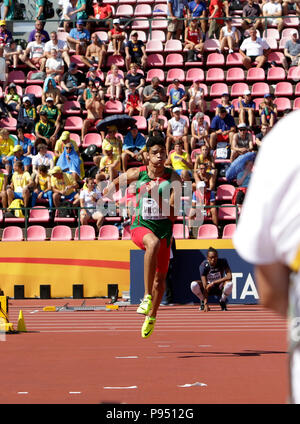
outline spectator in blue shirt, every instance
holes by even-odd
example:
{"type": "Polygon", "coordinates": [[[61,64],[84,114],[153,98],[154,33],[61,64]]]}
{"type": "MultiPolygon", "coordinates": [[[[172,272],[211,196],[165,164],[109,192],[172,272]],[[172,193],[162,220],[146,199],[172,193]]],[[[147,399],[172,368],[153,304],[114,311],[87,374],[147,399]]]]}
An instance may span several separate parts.
{"type": "Polygon", "coordinates": [[[246,90],[243,97],[240,96],[238,99],[239,101],[239,123],[242,123],[249,124],[249,128],[253,127],[255,118],[255,108],[256,106],[254,101],[252,99],[250,90],[246,90]]]}
{"type": "Polygon", "coordinates": [[[85,55],[86,53],[87,46],[90,41],[90,32],[86,29],[84,27],[84,21],[80,20],[78,20],[76,24],[76,28],[72,28],[67,39],[68,42],[71,43],[71,49],[74,45],[75,47],[76,55],[85,55]]]}
{"type": "Polygon", "coordinates": [[[178,79],[174,79],[173,82],[173,86],[169,92],[169,96],[167,108],[174,107],[182,107],[182,102],[186,100],[187,96],[184,89],[180,87],[180,82],[178,79]]]}
{"type": "Polygon", "coordinates": [[[14,163],[20,161],[23,163],[25,173],[27,170],[29,173],[31,164],[31,158],[27,156],[24,155],[23,149],[21,145],[16,145],[13,150],[13,153],[14,155],[8,157],[7,159],[7,163],[9,166],[9,172],[10,174],[14,163]]]}
{"type": "Polygon", "coordinates": [[[144,136],[139,132],[137,126],[133,126],[124,138],[122,149],[123,150],[122,155],[122,160],[123,172],[127,172],[128,162],[130,160],[141,162],[141,165],[147,161],[146,156],[146,140],[144,136]]]}
{"type": "Polygon", "coordinates": [[[225,108],[221,108],[218,115],[213,118],[211,124],[211,128],[212,132],[210,136],[210,145],[213,150],[215,149],[218,142],[226,142],[231,144],[233,135],[234,135],[236,128],[235,122],[233,117],[229,114],[227,112],[225,108]]]}
{"type": "Polygon", "coordinates": [[[171,39],[172,36],[175,32],[175,38],[180,40],[180,35],[183,34],[184,24],[184,20],[179,18],[184,18],[184,11],[188,11],[188,0],[168,0],[167,4],[168,6],[168,18],[170,19],[168,23],[167,34],[167,41],[171,39]]]}
{"type": "Polygon", "coordinates": [[[219,114],[219,111],[222,107],[226,109],[227,113],[228,113],[233,116],[234,116],[234,112],[235,112],[233,104],[229,101],[229,94],[227,93],[223,93],[221,97],[221,101],[220,104],[217,105],[216,111],[216,115],[219,114]]]}
{"type": "MultiPolygon", "coordinates": [[[[205,18],[206,16],[206,10],[207,10],[206,6],[205,1],[199,0],[194,0],[188,3],[189,14],[189,17],[205,18]]],[[[206,31],[206,20],[202,19],[204,20],[199,20],[199,23],[204,34],[206,31]]]]}
{"type": "Polygon", "coordinates": [[[32,152],[31,153],[32,147],[32,143],[30,139],[24,136],[24,131],[22,127],[18,127],[17,130],[17,138],[14,143],[16,145],[14,146],[19,145],[22,147],[24,156],[30,156],[32,152]]]}

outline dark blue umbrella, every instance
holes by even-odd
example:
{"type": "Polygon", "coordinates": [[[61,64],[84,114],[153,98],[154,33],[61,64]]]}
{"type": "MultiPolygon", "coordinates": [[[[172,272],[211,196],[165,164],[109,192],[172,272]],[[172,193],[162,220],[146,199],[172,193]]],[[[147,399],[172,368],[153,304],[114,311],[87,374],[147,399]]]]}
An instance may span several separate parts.
{"type": "Polygon", "coordinates": [[[100,121],[96,126],[96,128],[99,132],[102,131],[106,132],[108,126],[116,126],[118,130],[119,133],[126,133],[129,128],[135,125],[136,125],[136,120],[132,117],[126,114],[116,114],[107,117],[100,121]]]}
{"type": "Polygon", "coordinates": [[[226,171],[226,178],[228,181],[236,179],[238,173],[244,170],[246,162],[251,161],[255,162],[256,152],[248,152],[244,154],[239,156],[238,158],[234,160],[226,171]]]}

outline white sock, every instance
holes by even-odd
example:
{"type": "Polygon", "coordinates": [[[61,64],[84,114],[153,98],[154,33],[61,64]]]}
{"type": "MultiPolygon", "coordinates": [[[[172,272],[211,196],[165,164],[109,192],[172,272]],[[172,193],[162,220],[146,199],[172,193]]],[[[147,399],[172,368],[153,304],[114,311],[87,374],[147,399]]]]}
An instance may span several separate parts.
{"type": "Polygon", "coordinates": [[[232,286],[233,286],[232,282],[227,282],[224,286],[222,293],[221,300],[223,303],[231,293],[232,291],[232,286]]]}
{"type": "Polygon", "coordinates": [[[192,281],[190,287],[191,287],[191,291],[201,300],[204,300],[204,297],[200,287],[197,281],[192,281]]]}

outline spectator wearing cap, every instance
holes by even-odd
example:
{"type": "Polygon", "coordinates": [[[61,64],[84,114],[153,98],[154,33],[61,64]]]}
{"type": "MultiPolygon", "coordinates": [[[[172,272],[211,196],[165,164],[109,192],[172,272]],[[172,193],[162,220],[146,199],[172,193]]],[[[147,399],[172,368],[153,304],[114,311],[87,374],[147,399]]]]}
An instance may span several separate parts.
{"type": "Polygon", "coordinates": [[[199,60],[198,55],[203,53],[204,49],[204,45],[205,35],[200,28],[197,18],[192,18],[189,24],[185,29],[184,44],[184,48],[187,49],[187,62],[193,61],[197,62],[199,60]]]}
{"type": "Polygon", "coordinates": [[[181,115],[181,110],[178,106],[173,109],[173,116],[168,122],[166,142],[166,148],[167,154],[169,154],[175,141],[181,139],[184,144],[184,150],[189,153],[188,138],[188,127],[187,122],[181,115]]]}
{"type": "Polygon", "coordinates": [[[84,169],[82,165],[82,161],[80,156],[76,150],[75,150],[73,145],[69,141],[65,146],[63,151],[56,163],[57,166],[61,167],[62,170],[72,175],[74,180],[78,183],[84,176],[84,169]]]}
{"type": "Polygon", "coordinates": [[[21,98],[18,94],[17,91],[16,86],[14,83],[10,83],[8,87],[7,93],[4,98],[4,102],[8,110],[10,116],[12,117],[12,116],[11,112],[16,111],[18,112],[20,110],[21,104],[22,103],[21,98]]]}
{"type": "Polygon", "coordinates": [[[221,28],[219,42],[220,40],[220,48],[221,52],[225,52],[225,48],[228,48],[228,52],[229,54],[234,52],[234,50],[238,47],[239,43],[239,34],[237,28],[234,26],[232,26],[232,19],[227,19],[224,26],[221,28]]]}
{"type": "Polygon", "coordinates": [[[218,142],[226,142],[230,145],[234,134],[236,129],[234,118],[229,114],[227,112],[225,108],[220,108],[219,114],[215,116],[212,120],[211,124],[211,128],[212,132],[210,136],[210,146],[213,151],[216,147],[218,142]]]}
{"type": "Polygon", "coordinates": [[[65,146],[69,143],[71,143],[73,146],[75,151],[79,152],[79,148],[75,140],[71,139],[70,132],[68,131],[63,131],[60,137],[56,142],[54,149],[54,153],[55,161],[56,162],[59,156],[63,153],[65,146]]]}
{"type": "Polygon", "coordinates": [[[169,153],[168,157],[165,163],[165,167],[170,167],[175,170],[176,173],[180,176],[183,181],[190,181],[193,175],[193,163],[188,152],[183,150],[183,142],[180,138],[175,140],[174,145],[174,151],[169,153]]]}
{"type": "Polygon", "coordinates": [[[102,149],[103,155],[101,158],[98,171],[95,177],[96,181],[97,186],[101,181],[108,180],[111,182],[117,177],[121,170],[121,159],[120,155],[114,153],[112,145],[108,144],[102,149]]]}
{"type": "Polygon", "coordinates": [[[35,23],[35,28],[31,31],[29,35],[28,42],[32,42],[35,41],[35,36],[36,32],[40,32],[41,34],[41,42],[45,43],[49,41],[50,39],[48,32],[45,30],[44,29],[44,22],[37,20],[35,23]]]}
{"type": "Polygon", "coordinates": [[[128,89],[129,89],[129,85],[134,82],[137,91],[139,92],[140,100],[142,100],[143,88],[144,90],[145,83],[145,79],[143,73],[139,72],[138,71],[138,65],[134,63],[130,63],[130,68],[125,78],[124,82],[127,89],[125,93],[125,95],[128,89]]]}
{"type": "Polygon", "coordinates": [[[69,68],[70,63],[69,48],[66,41],[58,39],[58,36],[56,31],[52,31],[50,34],[50,39],[49,41],[45,43],[45,54],[47,58],[47,59],[51,58],[51,53],[52,49],[56,49],[57,51],[57,57],[58,59],[62,59],[66,64],[69,68]]]}
{"type": "Polygon", "coordinates": [[[24,96],[22,100],[22,104],[18,113],[17,122],[17,127],[22,126],[26,132],[33,133],[35,128],[35,123],[37,115],[36,109],[31,100],[29,96],[24,96]]]}
{"type": "Polygon", "coordinates": [[[113,20],[113,28],[109,31],[108,32],[108,40],[111,44],[113,49],[113,55],[120,55],[123,47],[123,43],[125,39],[125,32],[121,29],[120,24],[120,18],[119,20],[118,18],[113,20]]]}
{"type": "Polygon", "coordinates": [[[172,88],[170,89],[168,101],[167,108],[172,108],[177,107],[182,108],[183,104],[183,103],[187,98],[187,96],[185,90],[181,87],[180,86],[180,82],[178,79],[174,79],[172,88]]]}
{"type": "Polygon", "coordinates": [[[228,114],[232,115],[233,117],[235,112],[234,105],[230,102],[229,98],[229,94],[227,93],[223,93],[221,97],[221,101],[220,104],[217,105],[215,114],[218,115],[221,108],[225,108],[228,114]]]}
{"type": "Polygon", "coordinates": [[[129,115],[129,116],[133,116],[135,114],[142,115],[142,104],[140,100],[140,96],[138,91],[134,82],[133,82],[129,84],[129,87],[127,91],[126,89],[125,108],[125,113],[129,115]]]}
{"type": "Polygon", "coordinates": [[[28,207],[30,198],[30,191],[33,187],[33,181],[28,171],[25,171],[22,161],[15,161],[13,164],[13,173],[11,181],[11,184],[7,186],[7,191],[8,205],[10,205],[14,199],[22,199],[24,203],[24,207],[28,207]]]}
{"type": "Polygon", "coordinates": [[[151,81],[151,85],[146,86],[143,91],[143,115],[146,119],[149,112],[153,110],[153,109],[158,110],[160,115],[164,115],[165,111],[164,109],[166,105],[166,97],[164,88],[160,85],[160,81],[158,77],[153,77],[151,81]]]}
{"type": "Polygon", "coordinates": [[[103,0],[97,0],[93,5],[93,15],[90,15],[89,18],[91,20],[94,27],[102,27],[109,28],[109,19],[111,19],[113,14],[112,8],[110,4],[108,3],[103,3],[103,0]]]}
{"type": "Polygon", "coordinates": [[[55,128],[53,135],[56,139],[58,133],[61,129],[61,112],[59,108],[55,105],[52,97],[50,96],[51,97],[46,97],[46,104],[41,106],[39,113],[44,112],[46,112],[49,123],[55,128]]]}
{"type": "Polygon", "coordinates": [[[168,10],[168,20],[167,37],[167,41],[171,39],[173,34],[176,39],[180,39],[181,34],[183,33],[184,25],[184,17],[188,12],[188,0],[167,0],[168,10]]]}
{"type": "Polygon", "coordinates": [[[146,142],[145,138],[138,130],[137,126],[133,126],[124,138],[122,149],[122,160],[123,172],[126,172],[128,168],[128,162],[131,160],[137,161],[142,163],[147,163],[146,142]]]}
{"type": "Polygon", "coordinates": [[[12,67],[14,71],[17,68],[19,61],[20,56],[23,52],[21,45],[17,45],[16,41],[12,39],[11,41],[4,45],[4,55],[6,62],[7,65],[12,67]]]}
{"type": "Polygon", "coordinates": [[[91,43],[87,48],[86,53],[84,57],[82,57],[82,61],[89,67],[93,67],[95,66],[97,70],[100,70],[102,66],[104,66],[105,62],[105,58],[107,53],[107,48],[105,42],[101,41],[96,33],[91,34],[91,43]]]}
{"type": "Polygon", "coordinates": [[[231,162],[237,158],[240,155],[253,151],[253,140],[252,133],[248,131],[247,125],[244,123],[242,123],[238,125],[238,129],[237,133],[234,134],[232,138],[231,149],[231,154],[230,158],[231,162]]]}
{"type": "Polygon", "coordinates": [[[262,23],[262,19],[259,18],[263,15],[262,14],[261,9],[258,3],[253,0],[247,0],[247,5],[246,3],[243,7],[242,15],[244,19],[243,18],[242,24],[242,28],[244,31],[250,29],[248,28],[252,27],[256,30],[259,29],[263,29],[262,23]]]}
{"type": "Polygon", "coordinates": [[[30,171],[31,163],[31,157],[27,156],[24,155],[23,149],[21,145],[18,144],[14,146],[13,151],[13,155],[9,156],[7,159],[5,167],[9,174],[10,174],[13,167],[13,164],[18,161],[21,161],[23,165],[25,172],[29,172],[30,171]]]}
{"type": "Polygon", "coordinates": [[[143,41],[139,40],[138,38],[138,34],[135,30],[131,34],[130,39],[125,45],[125,62],[127,70],[131,69],[130,68],[130,63],[134,63],[138,64],[141,68],[145,69],[147,64],[147,58],[146,49],[144,44],[143,41]]]}
{"type": "Polygon", "coordinates": [[[290,39],[286,42],[284,50],[284,54],[287,59],[286,60],[286,65],[285,69],[289,68],[288,67],[288,63],[289,61],[289,66],[299,66],[300,64],[300,41],[298,37],[298,32],[295,28],[295,30],[291,31],[290,39]]]}
{"type": "Polygon", "coordinates": [[[238,99],[239,109],[239,123],[241,124],[245,124],[248,122],[250,128],[254,127],[255,119],[255,110],[256,106],[255,103],[252,98],[251,93],[248,89],[244,93],[243,98],[241,95],[238,99]]]}
{"type": "Polygon", "coordinates": [[[262,11],[263,17],[267,18],[268,19],[263,19],[263,25],[265,30],[267,30],[267,27],[270,26],[276,25],[279,32],[281,32],[284,26],[284,24],[282,16],[282,6],[281,2],[273,0],[269,0],[269,1],[264,3],[262,6],[262,11]]]}
{"type": "Polygon", "coordinates": [[[71,48],[75,49],[76,55],[80,55],[85,56],[87,48],[87,46],[90,41],[90,32],[86,29],[84,27],[84,21],[80,19],[76,23],[76,28],[72,28],[68,36],[67,37],[67,41],[69,44],[71,48]]]}
{"type": "Polygon", "coordinates": [[[54,136],[55,130],[55,126],[51,123],[49,121],[48,117],[47,112],[42,110],[39,114],[40,119],[37,123],[35,127],[35,131],[36,137],[40,138],[46,142],[49,148],[49,150],[53,150],[56,140],[56,136],[54,136]]]}
{"type": "Polygon", "coordinates": [[[0,23],[0,44],[3,46],[11,42],[12,38],[13,39],[11,31],[8,30],[6,25],[6,21],[5,20],[1,20],[0,23]]]}
{"type": "Polygon", "coordinates": [[[206,109],[206,103],[204,99],[204,90],[200,85],[200,80],[196,78],[191,86],[188,90],[188,93],[190,97],[188,107],[190,121],[192,119],[193,115],[196,111],[199,111],[205,113],[206,109]]]}
{"type": "Polygon", "coordinates": [[[24,62],[26,65],[35,70],[39,70],[43,72],[45,68],[46,59],[45,52],[45,44],[41,40],[41,36],[42,36],[40,32],[36,31],[35,36],[35,41],[28,43],[23,55],[20,55],[20,60],[24,62]]]}
{"type": "Polygon", "coordinates": [[[53,193],[53,199],[54,207],[58,208],[61,204],[61,202],[66,200],[72,203],[74,206],[79,204],[79,195],[77,194],[78,184],[74,179],[72,175],[63,171],[59,166],[54,166],[49,172],[51,177],[50,181],[51,185],[51,189],[53,193]]]}
{"type": "Polygon", "coordinates": [[[71,63],[67,72],[63,75],[61,83],[61,87],[62,89],[61,93],[62,95],[67,97],[72,96],[78,96],[82,95],[86,85],[85,82],[85,75],[81,72],[79,71],[76,63],[71,62],[71,63]]]}
{"type": "Polygon", "coordinates": [[[265,40],[257,36],[256,31],[252,26],[249,30],[250,36],[243,41],[240,47],[240,53],[243,58],[243,63],[247,70],[252,67],[255,62],[258,69],[259,68],[263,67],[267,59],[267,57],[270,52],[270,48],[266,40],[265,40]]]}
{"type": "Polygon", "coordinates": [[[265,93],[263,102],[260,103],[259,108],[259,113],[261,121],[261,124],[269,124],[270,127],[273,127],[277,119],[277,106],[273,101],[273,96],[270,94],[266,94],[265,93]]]}

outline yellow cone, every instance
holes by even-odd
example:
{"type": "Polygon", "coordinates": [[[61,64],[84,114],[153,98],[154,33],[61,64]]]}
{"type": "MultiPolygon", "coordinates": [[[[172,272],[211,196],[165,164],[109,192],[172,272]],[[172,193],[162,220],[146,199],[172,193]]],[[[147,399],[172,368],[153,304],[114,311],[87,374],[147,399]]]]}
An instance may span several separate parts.
{"type": "Polygon", "coordinates": [[[22,310],[21,309],[19,313],[18,322],[17,331],[20,332],[27,332],[25,321],[24,319],[22,310]]]}

